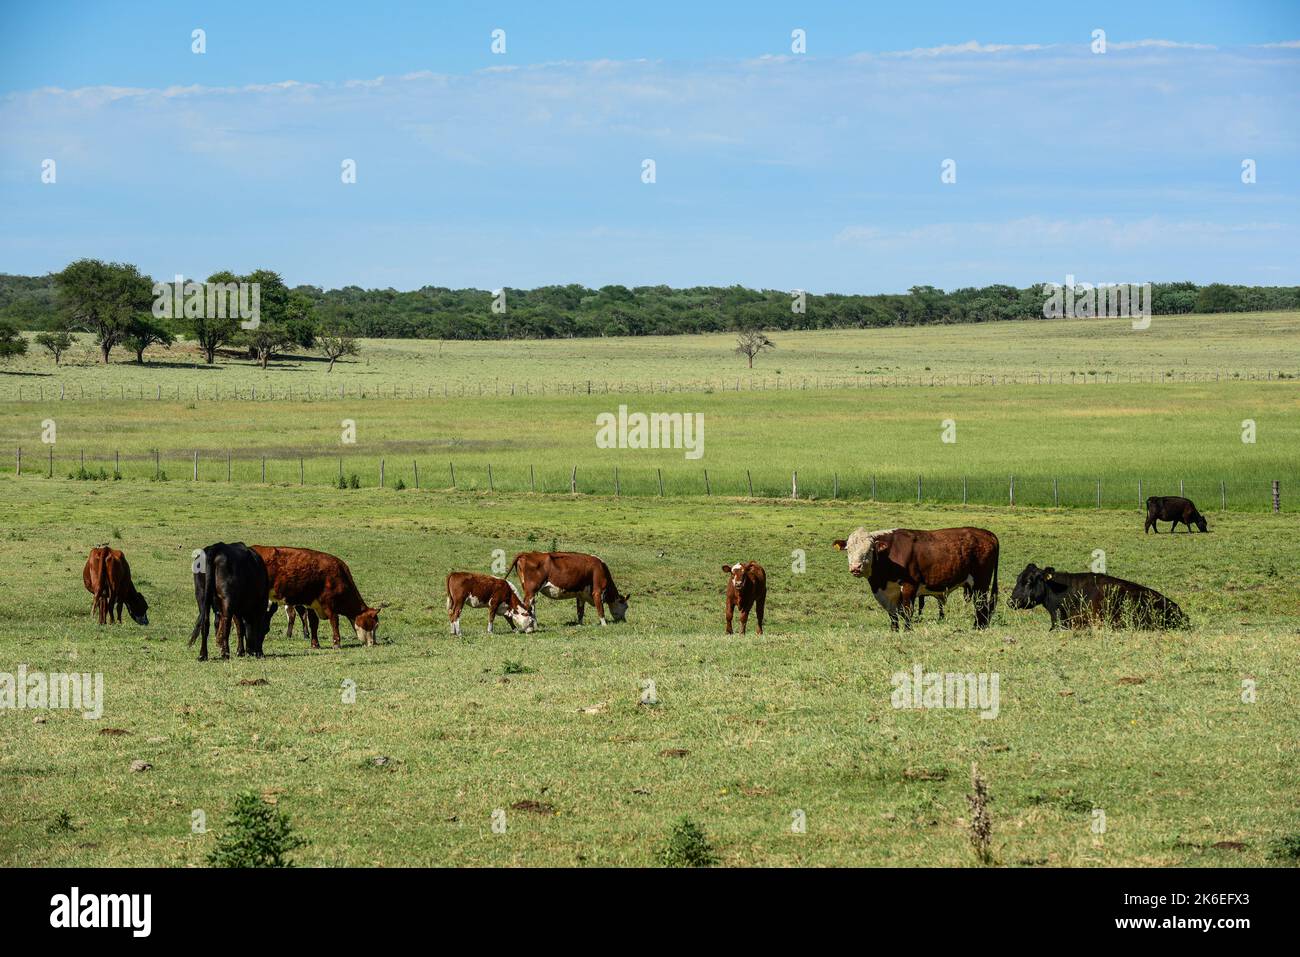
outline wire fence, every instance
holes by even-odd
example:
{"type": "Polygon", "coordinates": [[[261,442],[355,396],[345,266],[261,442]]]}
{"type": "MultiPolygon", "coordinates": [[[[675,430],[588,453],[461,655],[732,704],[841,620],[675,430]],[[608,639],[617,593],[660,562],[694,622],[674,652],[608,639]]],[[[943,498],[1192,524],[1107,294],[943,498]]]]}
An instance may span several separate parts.
{"type": "Polygon", "coordinates": [[[1078,372],[1013,370],[1008,372],[835,376],[741,376],[704,379],[644,380],[587,379],[572,381],[455,381],[364,384],[301,383],[239,387],[133,384],[87,386],[83,383],[16,383],[0,389],[0,401],[34,402],[57,401],[301,401],[306,402],[351,399],[424,399],[476,397],[519,397],[636,394],[788,391],[929,387],[985,386],[1147,384],[1283,381],[1300,379],[1300,371],[1100,371],[1078,372]]]}
{"type": "MultiPolygon", "coordinates": [[[[16,448],[5,472],[24,477],[103,481],[196,482],[278,486],[329,486],[345,490],[370,488],[643,497],[719,497],[759,499],[871,501],[944,505],[1000,505],[1045,508],[1145,508],[1146,496],[1175,494],[1193,499],[1202,511],[1280,511],[1283,479],[1235,478],[1231,481],[1204,478],[1071,476],[977,476],[877,474],[828,470],[685,469],[603,467],[575,464],[568,468],[441,458],[319,454],[294,456],[227,451],[121,453],[89,450],[60,451],[52,444],[36,449],[16,448]]],[[[1300,477],[1286,476],[1288,488],[1300,477]]]]}

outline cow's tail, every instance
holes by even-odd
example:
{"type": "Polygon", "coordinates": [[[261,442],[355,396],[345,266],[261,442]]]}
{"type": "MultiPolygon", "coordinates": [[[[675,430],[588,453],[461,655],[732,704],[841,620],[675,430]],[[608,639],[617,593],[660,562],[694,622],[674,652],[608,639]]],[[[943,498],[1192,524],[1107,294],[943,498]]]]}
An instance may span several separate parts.
{"type": "Polygon", "coordinates": [[[203,573],[204,584],[199,604],[199,611],[197,619],[189,640],[189,645],[192,646],[202,630],[206,641],[210,611],[215,603],[215,575],[210,563],[206,563],[208,569],[203,573]]]}
{"type": "Polygon", "coordinates": [[[517,553],[503,577],[504,578],[508,579],[511,574],[517,572],[517,566],[519,561],[523,556],[524,553],[517,553]]]}

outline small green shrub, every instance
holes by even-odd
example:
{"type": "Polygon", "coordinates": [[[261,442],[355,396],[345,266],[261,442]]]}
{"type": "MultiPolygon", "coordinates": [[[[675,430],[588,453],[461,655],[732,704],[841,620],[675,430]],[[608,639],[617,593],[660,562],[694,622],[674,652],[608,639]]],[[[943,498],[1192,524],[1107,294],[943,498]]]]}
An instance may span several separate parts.
{"type": "Polygon", "coordinates": [[[707,867],[717,863],[716,855],[706,833],[688,817],[683,816],[674,826],[667,841],[658,854],[660,862],[664,867],[707,867]]]}
{"type": "Polygon", "coordinates": [[[226,830],[218,837],[217,845],[207,856],[208,866],[227,868],[279,867],[292,867],[293,863],[286,858],[288,853],[309,843],[293,833],[288,816],[263,800],[251,790],[236,795],[234,807],[226,823],[226,830]]]}

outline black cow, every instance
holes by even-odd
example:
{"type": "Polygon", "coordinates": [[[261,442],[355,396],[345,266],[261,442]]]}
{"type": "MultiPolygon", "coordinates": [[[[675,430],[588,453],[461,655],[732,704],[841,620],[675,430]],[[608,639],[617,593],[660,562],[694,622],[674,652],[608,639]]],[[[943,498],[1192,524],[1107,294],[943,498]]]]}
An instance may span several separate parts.
{"type": "Polygon", "coordinates": [[[241,542],[213,544],[195,553],[193,566],[196,600],[199,607],[198,617],[190,638],[190,646],[201,635],[200,661],[207,660],[210,617],[212,613],[218,614],[217,641],[223,659],[229,659],[229,633],[233,621],[238,631],[238,655],[243,656],[247,652],[262,658],[264,640],[278,606],[274,603],[268,608],[269,583],[265,565],[258,554],[241,542]]]}
{"type": "Polygon", "coordinates": [[[1142,585],[1103,574],[1058,572],[1052,567],[1040,568],[1031,562],[1020,574],[1008,603],[1011,608],[1026,610],[1041,605],[1047,609],[1051,618],[1050,631],[1064,625],[1073,628],[1087,627],[1100,622],[1115,628],[1132,627],[1151,629],[1186,628],[1189,624],[1188,618],[1178,605],[1159,593],[1142,585]]]}
{"type": "Polygon", "coordinates": [[[1208,531],[1206,519],[1200,514],[1191,500],[1178,496],[1151,496],[1146,499],[1147,511],[1144,533],[1154,530],[1158,535],[1158,521],[1168,521],[1172,523],[1170,532],[1174,531],[1179,523],[1185,524],[1189,534],[1194,523],[1203,533],[1208,531]]]}

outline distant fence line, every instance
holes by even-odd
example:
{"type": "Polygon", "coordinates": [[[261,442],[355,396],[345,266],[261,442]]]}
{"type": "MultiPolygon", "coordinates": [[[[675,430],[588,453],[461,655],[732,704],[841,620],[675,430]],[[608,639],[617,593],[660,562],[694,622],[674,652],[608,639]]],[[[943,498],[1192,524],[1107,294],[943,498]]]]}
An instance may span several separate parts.
{"type": "MultiPolygon", "coordinates": [[[[18,476],[59,477],[89,481],[139,480],[337,487],[341,489],[375,488],[644,497],[722,497],[801,500],[833,500],[1057,507],[1127,508],[1144,506],[1147,495],[1176,493],[1193,498],[1207,512],[1217,502],[1220,511],[1229,510],[1229,486],[1226,480],[1158,481],[1072,476],[1066,478],[957,476],[911,478],[821,471],[801,478],[798,470],[754,475],[753,470],[693,471],[671,471],[666,477],[662,468],[629,470],[574,465],[567,470],[515,466],[504,473],[489,463],[442,462],[382,456],[291,456],[239,455],[196,451],[183,455],[155,451],[124,456],[120,453],[57,453],[52,443],[39,453],[16,448],[12,467],[0,470],[18,476]]],[[[1255,480],[1233,481],[1231,506],[1238,511],[1281,511],[1281,480],[1255,480]]]]}
{"type": "Polygon", "coordinates": [[[417,399],[519,396],[736,392],[788,391],[922,387],[1037,385],[1152,384],[1195,382],[1300,380],[1300,372],[1270,371],[1221,371],[1170,371],[1087,372],[925,373],[899,375],[754,377],[744,376],[710,379],[633,381],[606,379],[548,382],[515,381],[415,383],[379,385],[317,384],[235,388],[193,386],[193,390],[183,386],[101,385],[87,389],[84,384],[16,384],[0,394],[0,401],[39,402],[50,400],[261,401],[319,401],[366,398],[417,399]]]}

